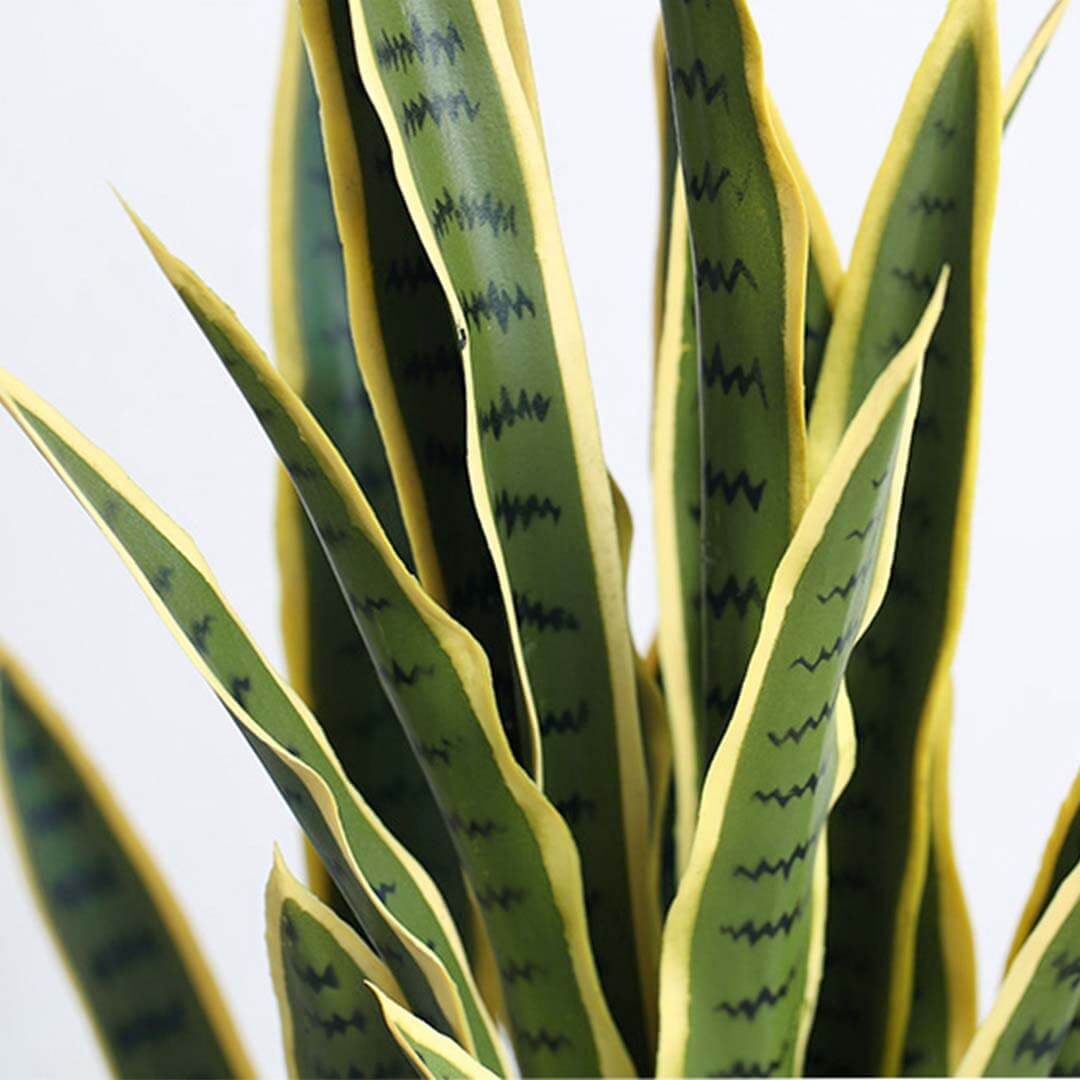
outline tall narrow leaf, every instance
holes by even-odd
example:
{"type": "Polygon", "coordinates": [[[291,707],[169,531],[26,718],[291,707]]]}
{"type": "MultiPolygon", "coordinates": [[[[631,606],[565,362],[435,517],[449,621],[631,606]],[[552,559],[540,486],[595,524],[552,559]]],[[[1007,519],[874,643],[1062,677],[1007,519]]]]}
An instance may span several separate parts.
{"type": "Polygon", "coordinates": [[[854,749],[850,710],[842,687],[850,651],[878,609],[887,584],[925,349],[941,309],[945,288],[944,276],[919,327],[867,397],[808,508],[779,567],[765,608],[762,630],[729,731],[708,772],[690,860],[665,926],[661,975],[661,1022],[658,1076],[790,1074],[800,1069],[822,964],[826,868],[823,839],[830,809],[851,771],[854,749]]]}
{"type": "Polygon", "coordinates": [[[281,457],[317,532],[390,697],[416,751],[450,829],[461,865],[479,904],[500,969],[511,1037],[526,1075],[617,1075],[630,1066],[601,992],[587,937],[584,898],[576,850],[564,821],[514,759],[500,721],[487,659],[477,642],[426,593],[395,554],[363,494],[329,440],[240,325],[231,311],[140,225],[153,254],[214,347],[281,457]]]}
{"type": "Polygon", "coordinates": [[[700,588],[704,708],[700,767],[704,769],[728,725],[760,626],[765,594],[806,501],[803,342],[808,243],[806,217],[796,183],[771,124],[759,41],[744,0],[665,0],[662,4],[677,132],[691,238],[696,295],[701,437],[699,492],[693,512],[700,516],[702,564],[700,588]]]}
{"type": "MultiPolygon", "coordinates": [[[[58,715],[11,657],[0,651],[0,748],[8,804],[27,873],[43,914],[83,1000],[107,1058],[118,1075],[152,1077],[247,1076],[252,1073],[212,977],[171,894],[98,775],[58,715]]],[[[48,1001],[37,1004],[47,1014],[48,1001]]]]}
{"type": "Polygon", "coordinates": [[[837,441],[892,352],[914,326],[942,265],[952,266],[947,303],[930,346],[891,588],[881,612],[852,658],[847,677],[860,745],[855,775],[834,816],[830,839],[829,952],[809,1063],[826,1075],[898,1071],[911,996],[917,923],[930,837],[929,775],[935,717],[943,703],[962,612],[974,478],[987,259],[1002,126],[996,26],[992,0],[953,0],[915,78],[864,213],[825,355],[810,425],[811,479],[826,467],[837,441]]]}
{"type": "MultiPolygon", "coordinates": [[[[348,318],[339,324],[340,332],[352,335],[395,479],[419,575],[426,588],[480,639],[491,660],[502,715],[517,756],[532,767],[536,767],[535,725],[523,702],[520,707],[507,617],[488,547],[476,516],[465,460],[465,396],[457,335],[436,275],[414,228],[390,167],[391,150],[357,72],[347,0],[304,0],[299,10],[320,100],[330,183],[343,246],[348,298],[348,318]]],[[[418,49],[409,33],[386,44],[388,55],[407,65],[418,49]]],[[[483,217],[483,207],[466,207],[483,217]]]]}
{"type": "Polygon", "coordinates": [[[415,222],[449,300],[465,365],[469,414],[469,465],[479,513],[498,564],[503,595],[516,612],[515,641],[539,718],[546,792],[566,813],[582,854],[594,946],[612,1008],[639,1062],[644,1062],[643,999],[652,992],[656,953],[646,889],[647,794],[633,666],[614,517],[577,315],[561,245],[542,145],[495,0],[422,0],[405,11],[393,0],[351,0],[360,72],[389,137],[396,174],[415,222]],[[417,36],[439,44],[398,64],[383,44],[417,36]],[[469,211],[487,205],[499,215],[469,211]]]}
{"type": "Polygon", "coordinates": [[[424,870],[383,825],[351,785],[319,725],[297,694],[280,680],[243,629],[193,542],[133,484],[117,465],[13,377],[0,372],[0,400],[113,545],[169,629],[231,715],[306,832],[365,931],[394,974],[413,1008],[450,1032],[497,1070],[503,1068],[494,1029],[475,987],[456,928],[442,898],[424,870]]]}
{"type": "Polygon", "coordinates": [[[1059,26],[1071,0],[1057,0],[1054,4],[1033,36],[1005,87],[1003,107],[1004,121],[1006,125],[1010,122],[1059,26]]]}
{"type": "MultiPolygon", "coordinates": [[[[382,441],[349,334],[344,270],[328,179],[319,120],[319,105],[299,34],[295,12],[290,8],[279,84],[271,190],[272,216],[272,293],[277,359],[283,374],[321,424],[366,492],[395,549],[407,560],[409,549],[382,441]]],[[[460,871],[439,812],[340,593],[329,564],[286,475],[278,492],[278,544],[282,575],[282,621],[290,681],[318,717],[349,778],[388,827],[434,876],[460,927],[468,926],[468,911],[460,871]]]]}
{"type": "Polygon", "coordinates": [[[392,974],[364,941],[291,875],[277,851],[266,891],[266,934],[271,971],[281,1019],[286,1064],[290,1077],[369,1076],[408,1076],[409,1064],[383,1022],[381,1012],[366,984],[370,980],[400,1001],[403,996],[392,974]]]}

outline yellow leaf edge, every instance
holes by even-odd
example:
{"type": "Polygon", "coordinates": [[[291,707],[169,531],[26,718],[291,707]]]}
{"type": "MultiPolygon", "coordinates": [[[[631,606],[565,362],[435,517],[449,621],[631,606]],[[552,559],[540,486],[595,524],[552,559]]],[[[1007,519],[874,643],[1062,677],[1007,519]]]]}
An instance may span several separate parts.
{"type": "Polygon", "coordinates": [[[379,1006],[388,1029],[420,1076],[428,1080],[440,1080],[417,1051],[415,1044],[428,1047],[453,1067],[464,1080],[497,1080],[496,1075],[471,1056],[455,1041],[432,1028],[395,1001],[372,981],[369,986],[379,1006]]]}
{"type": "Polygon", "coordinates": [[[1003,108],[1005,125],[1010,121],[1037,68],[1056,33],[1069,5],[1070,0],[1057,0],[1040,24],[1005,85],[1003,108]]]}
{"type": "MultiPolygon", "coordinates": [[[[508,119],[533,221],[537,261],[552,316],[551,326],[575,457],[607,654],[614,708],[624,827],[636,953],[643,986],[648,986],[657,951],[646,884],[648,869],[648,818],[646,766],[639,717],[636,682],[617,527],[581,327],[560,232],[543,146],[513,59],[497,0],[471,0],[508,119]]],[[[350,0],[357,58],[364,84],[387,133],[398,183],[458,326],[465,325],[461,304],[408,165],[408,157],[396,123],[394,111],[376,69],[373,48],[360,0],[350,0]]],[[[467,459],[475,506],[491,552],[506,609],[513,611],[511,587],[483,470],[468,340],[463,353],[467,408],[467,459]]],[[[509,619],[512,643],[533,724],[537,723],[516,620],[509,619]]]]}
{"type": "Polygon", "coordinates": [[[1009,968],[993,1007],[978,1029],[955,1074],[961,1077],[975,1077],[983,1074],[1006,1027],[1028,988],[1039,965],[1065,921],[1080,901],[1080,864],[1072,870],[1059,887],[1046,911],[1022,946],[1009,968]]]}
{"type": "MultiPolygon", "coordinates": [[[[188,639],[137,564],[23,414],[23,408],[41,418],[95,473],[127,499],[186,559],[212,589],[223,608],[239,628],[243,624],[222,593],[213,574],[194,542],[102,451],[91,443],[50,405],[8,372],[0,369],[0,401],[109,541],[181,648],[242,729],[276,757],[302,783],[319,810],[353,873],[373,906],[403,944],[426,977],[442,1011],[470,1048],[474,1047],[457,988],[436,954],[394,916],[370,886],[351,849],[331,789],[312,767],[293,758],[258,726],[212,671],[188,639]]],[[[467,981],[472,979],[464,949],[446,904],[425,870],[385,827],[356,790],[345,780],[355,803],[416,884],[445,932],[467,981]]],[[[281,679],[253,640],[251,648],[297,712],[329,760],[343,771],[323,731],[295,690],[281,679]]],[[[478,1005],[497,1045],[492,1024],[473,985],[478,1005]]]]}
{"type": "MultiPolygon", "coordinates": [[[[661,964],[661,1021],[658,1075],[680,1075],[688,1032],[689,960],[700,901],[720,836],[737,763],[778,635],[799,578],[827,527],[852,472],[889,411],[904,392],[911,391],[905,412],[901,455],[894,468],[885,517],[885,532],[872,576],[866,614],[858,632],[866,628],[883,599],[891,566],[911,432],[917,410],[924,353],[942,309],[948,274],[944,272],[915,332],[881,375],[848,428],[777,569],[766,603],[760,632],[728,732],[706,775],[690,859],[665,924],[661,964]]],[[[852,767],[853,737],[841,724],[838,772],[833,801],[852,767]]],[[[806,992],[815,993],[810,977],[821,969],[813,954],[824,948],[824,919],[817,915],[806,992]]],[[[826,877],[815,863],[815,895],[826,877]]],[[[804,1050],[806,1032],[800,1029],[800,1041],[804,1050]]]]}
{"type": "Polygon", "coordinates": [[[272,981],[279,1010],[287,1071],[290,1078],[296,1080],[300,1075],[296,1062],[293,1018],[289,1006],[284,972],[281,936],[281,912],[286,900],[291,901],[326,930],[369,982],[373,983],[399,1004],[405,999],[392,973],[365,942],[323,902],[296,879],[287,866],[279,848],[275,844],[272,867],[265,890],[266,938],[272,981]]]}
{"type": "Polygon", "coordinates": [[[1040,912],[1045,907],[1052,882],[1053,873],[1069,830],[1080,811],[1080,772],[1078,772],[1060,808],[1052,831],[1044,850],[1039,869],[1017,925],[1008,953],[1006,971],[1011,967],[1030,934],[1040,912]]]}
{"type": "MultiPolygon", "coordinates": [[[[150,897],[186,971],[224,1055],[237,1077],[251,1077],[255,1074],[219,988],[185,916],[163,876],[117,802],[105,781],[61,716],[27,672],[12,655],[0,645],[0,678],[7,678],[59,746],[150,897]]],[[[27,840],[14,804],[5,769],[0,769],[4,805],[16,840],[16,850],[42,922],[47,928],[71,983],[75,988],[103,1053],[116,1070],[120,1066],[113,1061],[106,1034],[99,1027],[85,989],[60,941],[31,865],[27,840]]],[[[0,729],[5,722],[0,708],[0,729]]]]}

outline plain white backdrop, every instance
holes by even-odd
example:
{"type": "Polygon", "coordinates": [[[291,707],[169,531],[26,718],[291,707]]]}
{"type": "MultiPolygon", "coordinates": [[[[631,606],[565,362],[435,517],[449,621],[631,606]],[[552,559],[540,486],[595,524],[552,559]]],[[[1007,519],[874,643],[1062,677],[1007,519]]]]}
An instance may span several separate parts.
{"type": "MultiPolygon", "coordinates": [[[[273,452],[121,212],[106,183],[114,183],[169,244],[227,298],[259,340],[269,345],[266,163],[283,11],[264,0],[86,0],[78,4],[12,6],[0,39],[0,361],[58,406],[195,536],[226,591],[272,659],[281,662],[272,522],[273,452]]],[[[979,941],[982,1007],[989,1005],[1006,946],[1056,810],[1080,761],[1080,683],[1077,678],[1080,519],[1075,502],[1080,351],[1074,326],[1080,215],[1074,195],[1080,164],[1073,113],[1080,98],[1080,16],[1071,16],[1039,72],[1005,145],[991,273],[981,461],[967,618],[958,660],[953,792],[956,842],[979,941]]],[[[280,1035],[263,942],[262,892],[275,840],[298,869],[300,847],[291,817],[252,756],[103,539],[7,418],[0,415],[0,635],[60,705],[159,860],[208,954],[261,1073],[281,1074],[280,1035]]],[[[658,176],[651,55],[657,0],[525,0],[557,198],[588,343],[607,456],[638,522],[630,587],[634,630],[644,642],[656,621],[648,471],[651,305],[658,176]]],[[[914,67],[944,7],[942,0],[884,4],[853,0],[755,0],[769,80],[845,254],[914,67]]],[[[6,1076],[104,1076],[104,1065],[24,885],[7,824],[0,824],[0,1032],[6,1076]]],[[[1001,0],[1002,54],[1007,73],[1043,13],[1044,0],[1001,0]]]]}

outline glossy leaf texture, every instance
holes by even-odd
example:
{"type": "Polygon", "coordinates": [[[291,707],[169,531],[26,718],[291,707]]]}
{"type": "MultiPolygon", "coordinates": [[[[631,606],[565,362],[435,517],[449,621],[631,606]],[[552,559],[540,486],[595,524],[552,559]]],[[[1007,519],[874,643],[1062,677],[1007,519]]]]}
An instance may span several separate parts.
{"type": "Polygon", "coordinates": [[[40,908],[88,1012],[104,1052],[117,1075],[154,1077],[247,1076],[252,1073],[212,976],[173,897],[98,774],[58,715],[14,659],[0,651],[0,744],[7,801],[23,862],[40,908]]]}
{"type": "Polygon", "coordinates": [[[728,725],[760,626],[765,594],[806,502],[803,337],[808,244],[806,216],[794,177],[783,155],[770,120],[759,39],[743,0],[666,0],[662,5],[676,125],[691,239],[696,299],[702,457],[698,497],[691,511],[700,517],[702,564],[700,590],[704,705],[700,767],[704,770],[728,725]]]}
{"type": "Polygon", "coordinates": [[[613,1011],[639,1065],[646,1060],[644,999],[653,992],[656,959],[655,918],[646,883],[648,814],[645,768],[615,521],[577,313],[566,267],[540,135],[494,0],[425,0],[404,10],[393,0],[353,0],[351,6],[361,77],[388,134],[399,185],[450,303],[465,363],[470,473],[483,528],[496,557],[504,597],[516,612],[515,641],[539,722],[545,790],[569,823],[582,855],[593,945],[613,1011]]]}
{"type": "Polygon", "coordinates": [[[1011,963],[993,1008],[980,1026],[956,1073],[961,1076],[1024,1076],[1073,1075],[1080,1062],[1080,868],[1075,866],[1061,883],[1028,938],[1011,963]]]}
{"type": "Polygon", "coordinates": [[[412,1065],[416,1074],[426,1080],[491,1080],[495,1075],[463,1050],[459,1045],[402,1007],[389,996],[373,986],[372,991],[380,1005],[385,1023],[412,1065]]]}
{"type": "Polygon", "coordinates": [[[905,1035],[901,1067],[903,1076],[951,1076],[970,1041],[976,1026],[976,967],[974,939],[952,843],[949,798],[949,757],[952,722],[952,693],[951,688],[939,718],[935,721],[936,733],[931,766],[930,789],[931,842],[917,928],[912,1004],[905,1035]]]}
{"type": "Polygon", "coordinates": [[[794,1074],[800,1071],[824,952],[824,909],[827,888],[824,838],[830,810],[852,769],[854,745],[850,708],[843,690],[844,671],[853,647],[879,606],[887,584],[925,350],[941,309],[946,284],[944,275],[918,328],[866,399],[813,498],[778,569],[765,608],[762,630],[729,732],[708,771],[690,861],[665,925],[661,974],[661,1022],[658,1076],[794,1074]]]}
{"type": "MultiPolygon", "coordinates": [[[[347,338],[350,331],[393,472],[420,579],[427,590],[479,638],[491,661],[500,710],[517,757],[535,768],[535,726],[516,685],[510,631],[491,556],[477,517],[466,466],[464,382],[457,334],[437,276],[410,219],[390,163],[391,149],[358,75],[347,0],[305,0],[298,8],[320,100],[330,185],[342,241],[349,307],[338,327],[347,338]]],[[[533,513],[524,506],[509,509],[511,527],[528,523],[533,513]]],[[[410,56],[411,39],[393,46],[410,56]]],[[[483,206],[466,209],[484,217],[483,206]]]]}
{"type": "Polygon", "coordinates": [[[499,965],[512,1042],[527,1075],[621,1075],[630,1065],[603,998],[588,942],[584,898],[577,854],[564,820],[514,759],[500,722],[487,659],[476,640],[433,600],[398,559],[356,482],[323,432],[226,307],[143,227],[142,232],[158,262],[199,324],[285,464],[353,612],[354,618],[446,819],[463,870],[476,897],[499,965]]]}
{"type": "Polygon", "coordinates": [[[974,481],[986,275],[1002,126],[995,15],[992,0],[953,0],[914,80],[863,216],[829,339],[810,423],[811,479],[825,467],[842,432],[895,347],[910,334],[943,264],[953,268],[944,313],[930,345],[890,592],[877,619],[852,657],[847,677],[860,747],[855,774],[834,815],[830,835],[829,952],[808,1063],[811,1070],[828,1075],[898,1072],[911,1000],[917,924],[930,840],[929,778],[935,717],[945,695],[962,612],[974,481]]]}
{"type": "MultiPolygon", "coordinates": [[[[349,330],[344,266],[327,173],[316,92],[301,40],[296,12],[290,8],[279,83],[271,181],[272,294],[277,365],[334,443],[365,492],[395,548],[407,560],[410,551],[377,423],[360,371],[349,330]]],[[[347,775],[386,825],[433,875],[460,928],[468,927],[469,911],[459,868],[443,820],[341,595],[332,571],[285,474],[278,491],[277,537],[282,579],[282,621],[290,682],[317,715],[347,775]]],[[[333,896],[326,870],[315,859],[312,869],[325,899],[333,896]]],[[[340,898],[334,898],[340,915],[345,913],[340,898]]]]}
{"type": "Polygon", "coordinates": [[[382,1012],[367,985],[369,980],[400,1001],[403,996],[392,974],[356,932],[293,877],[277,851],[266,891],[266,935],[271,971],[281,1019],[286,1065],[290,1077],[372,1076],[387,1077],[411,1075],[411,1066],[382,1020],[382,1012]]]}
{"type": "Polygon", "coordinates": [[[236,723],[304,829],[365,932],[393,972],[413,1008],[455,1035],[495,1069],[503,1069],[493,1025],[477,993],[457,930],[441,896],[425,871],[389,832],[348,781],[320,726],[297,694],[277,676],[245,632],[192,541],[138,489],[113,461],[82,437],[50,407],[10,375],[0,373],[0,400],[111,542],[159,614],[236,723]]]}

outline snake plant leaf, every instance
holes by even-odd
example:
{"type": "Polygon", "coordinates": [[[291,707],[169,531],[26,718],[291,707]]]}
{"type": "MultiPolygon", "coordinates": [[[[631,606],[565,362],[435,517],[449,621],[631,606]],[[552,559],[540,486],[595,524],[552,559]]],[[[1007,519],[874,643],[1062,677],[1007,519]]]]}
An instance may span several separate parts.
{"type": "Polygon", "coordinates": [[[351,473],[317,423],[240,325],[234,314],[140,224],[152,253],[217,352],[287,468],[354,613],[354,618],[448,823],[461,864],[478,901],[500,968],[511,1036],[526,1075],[622,1075],[631,1067],[604,1000],[588,941],[584,896],[577,855],[563,816],[588,812],[588,807],[554,807],[515,760],[500,722],[486,657],[476,640],[428,595],[396,555],[351,473]]]}
{"type": "Polygon", "coordinates": [[[400,1001],[404,998],[391,972],[357,933],[292,876],[277,850],[266,890],[266,933],[271,972],[280,1012],[287,1069],[290,1077],[371,1076],[409,1076],[412,1068],[382,1020],[381,1012],[366,984],[371,981],[400,1001]]]}
{"type": "MultiPolygon", "coordinates": [[[[351,333],[392,468],[420,578],[427,589],[479,638],[491,661],[501,713],[517,757],[535,769],[537,755],[535,722],[519,698],[508,618],[486,541],[477,518],[465,460],[465,390],[456,332],[436,275],[418,237],[389,166],[391,150],[357,73],[347,0],[304,0],[298,9],[321,105],[328,175],[343,245],[348,299],[348,317],[337,325],[342,335],[351,333]]],[[[408,34],[383,44],[400,63],[410,64],[417,48],[440,47],[408,34]]],[[[525,528],[535,514],[530,505],[509,501],[504,509],[507,527],[525,528]]],[[[453,199],[443,209],[449,220],[457,212],[491,216],[492,206],[459,206],[453,199]]]]}
{"type": "Polygon", "coordinates": [[[830,831],[829,953],[808,1061],[824,1075],[898,1073],[911,1000],[918,916],[930,841],[929,779],[934,722],[947,686],[962,613],[977,447],[977,424],[988,250],[997,177],[1002,124],[995,15],[992,0],[952,0],[914,80],[867,204],[830,334],[810,423],[811,480],[826,466],[838,438],[898,341],[910,333],[942,264],[952,266],[948,300],[930,346],[890,592],[877,619],[852,657],[847,679],[860,743],[855,775],[837,808],[830,831]]]}
{"type": "MultiPolygon", "coordinates": [[[[384,826],[351,785],[319,725],[299,696],[278,677],[243,629],[194,543],[133,484],[114,462],[73,429],[60,415],[8,373],[0,373],[0,400],[113,545],[171,632],[231,715],[311,840],[370,940],[393,971],[413,1008],[454,1034],[496,1070],[505,1070],[493,1026],[479,998],[452,918],[430,877],[384,826]]],[[[401,677],[417,675],[407,667],[401,677]]]]}
{"type": "Polygon", "coordinates": [[[654,280],[654,360],[659,363],[661,338],[663,333],[671,243],[670,229],[674,210],[674,196],[680,181],[677,174],[679,155],[668,73],[662,18],[657,24],[653,44],[653,71],[658,128],[660,175],[660,193],[657,243],[654,280]]]}
{"type": "Polygon", "coordinates": [[[654,990],[656,955],[645,885],[648,827],[645,767],[615,523],[580,327],[558,229],[543,149],[494,0],[422,0],[405,11],[392,0],[352,0],[351,6],[361,77],[388,134],[399,185],[450,302],[462,347],[467,382],[469,464],[481,521],[496,557],[503,594],[516,611],[515,641],[540,723],[546,792],[556,805],[590,810],[569,815],[583,860],[593,943],[612,1009],[639,1063],[644,1063],[643,999],[654,990]],[[448,44],[395,65],[383,41],[439,34],[448,44]],[[498,208],[499,215],[450,214],[440,208],[450,204],[498,208]],[[532,509],[528,518],[506,510],[532,509]]]}
{"type": "Polygon", "coordinates": [[[662,6],[693,259],[696,300],[702,458],[697,505],[704,557],[700,589],[704,703],[702,769],[709,761],[729,723],[761,621],[764,596],[806,502],[803,343],[808,243],[806,218],[797,184],[774,132],[765,88],[760,43],[744,1],[663,0],[662,6]]]}
{"type": "Polygon", "coordinates": [[[1037,876],[1025,905],[1010,947],[1007,964],[1011,965],[1039,919],[1043,916],[1050,901],[1069,873],[1080,860],[1080,774],[1079,772],[1061,807],[1052,832],[1045,848],[1037,876]]]}
{"type": "Polygon", "coordinates": [[[153,1077],[248,1076],[253,1074],[210,972],[173,897],[98,774],[56,712],[13,658],[0,650],[0,746],[7,801],[26,871],[42,912],[88,1012],[104,1052],[117,1075],[153,1077]]]}
{"type": "Polygon", "coordinates": [[[1077,1018],[1080,1013],[1080,865],[1068,873],[1010,965],[994,1006],[979,1028],[956,1073],[960,1076],[1032,1076],[1069,1075],[1076,1058],[1061,1059],[1064,1052],[1072,1053],[1076,1047],[1077,1018]]]}
{"type": "Polygon", "coordinates": [[[1010,77],[1005,87],[1003,109],[1005,126],[1009,124],[1060,24],[1069,5],[1069,0],[1057,0],[1040,25],[1010,77]]]}
{"type": "Polygon", "coordinates": [[[657,1076],[796,1074],[800,1070],[822,961],[826,881],[823,837],[830,809],[851,771],[854,748],[851,714],[843,690],[844,668],[855,642],[874,616],[887,584],[925,350],[941,310],[945,289],[944,273],[921,323],[868,396],[813,497],[776,574],[766,603],[761,632],[731,726],[707,774],[690,860],[665,925],[661,971],[661,1027],[657,1076]]]}
{"type": "Polygon", "coordinates": [[[901,1062],[903,1076],[951,1076],[970,1042],[976,1027],[976,979],[974,939],[953,850],[949,809],[949,756],[952,719],[952,685],[937,721],[930,782],[932,831],[926,880],[919,913],[912,1001],[901,1062]]]}
{"type": "MultiPolygon", "coordinates": [[[[272,293],[277,361],[285,377],[319,421],[366,492],[395,549],[408,561],[409,547],[381,439],[349,334],[344,269],[325,162],[317,97],[300,36],[296,9],[290,5],[278,90],[271,183],[272,293]]],[[[320,545],[284,472],[278,490],[277,540],[282,582],[282,624],[290,682],[318,717],[349,778],[385,824],[434,877],[460,928],[468,926],[469,913],[460,872],[442,817],[361,640],[320,545]]],[[[312,878],[343,917],[348,912],[317,857],[311,861],[312,878]]]]}
{"type": "Polygon", "coordinates": [[[372,986],[371,991],[378,1001],[385,1023],[419,1077],[432,1080],[492,1080],[494,1074],[466,1052],[459,1044],[437,1031],[406,1009],[376,986],[372,986]]]}

